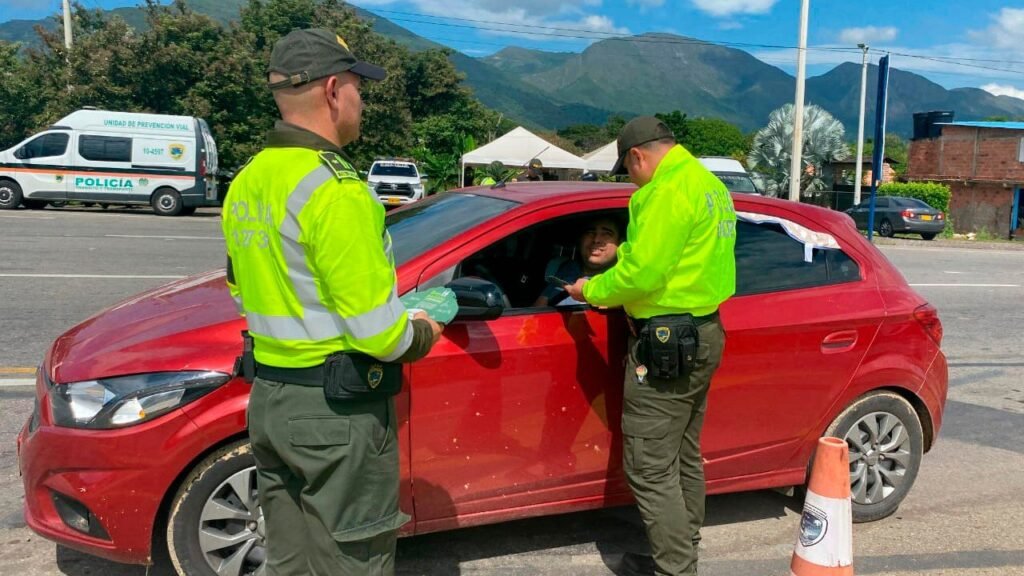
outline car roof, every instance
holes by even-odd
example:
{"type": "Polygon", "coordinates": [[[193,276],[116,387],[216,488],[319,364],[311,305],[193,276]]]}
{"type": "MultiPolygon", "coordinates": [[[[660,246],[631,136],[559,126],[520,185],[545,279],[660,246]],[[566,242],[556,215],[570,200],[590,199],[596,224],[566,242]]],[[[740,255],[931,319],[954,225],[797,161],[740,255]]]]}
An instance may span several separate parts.
{"type": "MultiPolygon", "coordinates": [[[[497,198],[535,207],[558,204],[600,197],[617,197],[628,198],[636,189],[635,185],[628,183],[617,183],[574,181],[549,181],[547,182],[515,182],[498,189],[487,186],[470,187],[451,191],[450,193],[464,193],[497,198]]],[[[829,227],[844,225],[849,218],[845,213],[804,203],[743,193],[731,193],[734,201],[740,211],[756,211],[758,207],[772,207],[795,213],[818,222],[829,227]]]]}

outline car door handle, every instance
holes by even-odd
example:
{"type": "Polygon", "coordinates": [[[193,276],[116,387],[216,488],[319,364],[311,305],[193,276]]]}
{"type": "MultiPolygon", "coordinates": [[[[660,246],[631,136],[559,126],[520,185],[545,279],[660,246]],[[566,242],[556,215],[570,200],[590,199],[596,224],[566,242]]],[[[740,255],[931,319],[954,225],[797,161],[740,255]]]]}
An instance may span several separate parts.
{"type": "Polygon", "coordinates": [[[827,354],[832,354],[846,352],[854,348],[857,342],[858,333],[852,330],[850,331],[841,331],[830,334],[823,339],[821,346],[822,353],[827,354]]]}

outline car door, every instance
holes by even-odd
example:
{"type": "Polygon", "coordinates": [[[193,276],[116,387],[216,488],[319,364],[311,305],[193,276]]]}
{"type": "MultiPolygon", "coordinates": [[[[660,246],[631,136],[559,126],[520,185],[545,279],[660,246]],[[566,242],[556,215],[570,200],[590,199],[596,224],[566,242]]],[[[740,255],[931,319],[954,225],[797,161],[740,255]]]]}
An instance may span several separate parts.
{"type": "MultiPolygon", "coordinates": [[[[745,480],[800,475],[805,464],[797,455],[809,435],[818,436],[823,430],[823,419],[860,364],[884,317],[884,305],[877,289],[854,258],[844,250],[808,250],[778,223],[757,223],[741,220],[738,224],[736,252],[737,268],[737,294],[722,306],[721,313],[727,339],[723,361],[713,380],[702,442],[708,483],[723,488],[742,487],[745,480]]],[[[814,230],[815,226],[791,213],[777,212],[760,215],[783,216],[790,222],[814,230]]]]}
{"type": "Polygon", "coordinates": [[[72,135],[70,131],[44,133],[36,136],[15,150],[13,154],[20,164],[17,168],[10,169],[15,174],[23,193],[24,198],[32,200],[62,200],[66,198],[71,163],[70,154],[72,135]]]}
{"type": "MultiPolygon", "coordinates": [[[[524,507],[587,499],[602,500],[609,494],[627,493],[621,472],[620,419],[622,399],[622,360],[625,347],[625,321],[620,313],[600,313],[582,305],[560,309],[511,306],[499,319],[457,321],[450,325],[428,357],[412,365],[410,417],[413,485],[417,523],[427,522],[524,507]]],[[[464,246],[458,247],[425,268],[420,278],[420,288],[444,284],[461,273],[460,265],[484,247],[499,246],[527,226],[592,209],[625,208],[625,199],[554,208],[513,221],[464,246]]]]}

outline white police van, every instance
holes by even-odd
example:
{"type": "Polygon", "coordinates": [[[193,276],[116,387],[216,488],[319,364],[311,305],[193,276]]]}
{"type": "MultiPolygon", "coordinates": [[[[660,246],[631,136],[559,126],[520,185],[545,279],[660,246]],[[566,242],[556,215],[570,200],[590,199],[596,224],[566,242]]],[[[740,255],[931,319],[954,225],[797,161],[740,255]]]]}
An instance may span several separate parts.
{"type": "Polygon", "coordinates": [[[216,180],[217,164],[216,146],[206,121],[191,117],[82,109],[64,117],[51,127],[0,153],[0,209],[14,209],[21,205],[31,209],[45,208],[51,202],[77,201],[104,204],[150,204],[156,214],[170,216],[192,214],[197,207],[218,205],[216,180]]]}

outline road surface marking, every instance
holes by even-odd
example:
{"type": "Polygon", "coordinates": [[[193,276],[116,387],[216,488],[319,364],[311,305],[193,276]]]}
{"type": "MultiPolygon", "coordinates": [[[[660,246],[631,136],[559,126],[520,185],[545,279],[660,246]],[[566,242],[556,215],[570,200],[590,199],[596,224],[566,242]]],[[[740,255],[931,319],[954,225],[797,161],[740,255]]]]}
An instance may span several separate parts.
{"type": "Polygon", "coordinates": [[[214,240],[221,241],[222,237],[211,237],[189,236],[172,236],[150,235],[123,235],[109,234],[104,237],[113,238],[146,239],[169,239],[192,240],[214,240]]]}
{"type": "Polygon", "coordinates": [[[917,284],[911,283],[910,287],[962,287],[985,288],[1018,288],[1022,285],[1014,284],[962,284],[958,283],[954,284],[949,284],[927,283],[917,284]]]}
{"type": "Polygon", "coordinates": [[[0,374],[34,374],[37,369],[34,367],[8,367],[0,366],[0,374]]]}
{"type": "Polygon", "coordinates": [[[0,215],[0,218],[20,219],[39,220],[52,220],[56,217],[48,216],[32,216],[10,215],[0,215]]]}
{"type": "Polygon", "coordinates": [[[0,274],[0,277],[23,278],[53,278],[86,279],[182,279],[187,276],[175,275],[110,275],[88,274],[0,274]]]}
{"type": "Polygon", "coordinates": [[[35,386],[37,382],[33,379],[0,379],[0,388],[27,387],[35,386]]]}

